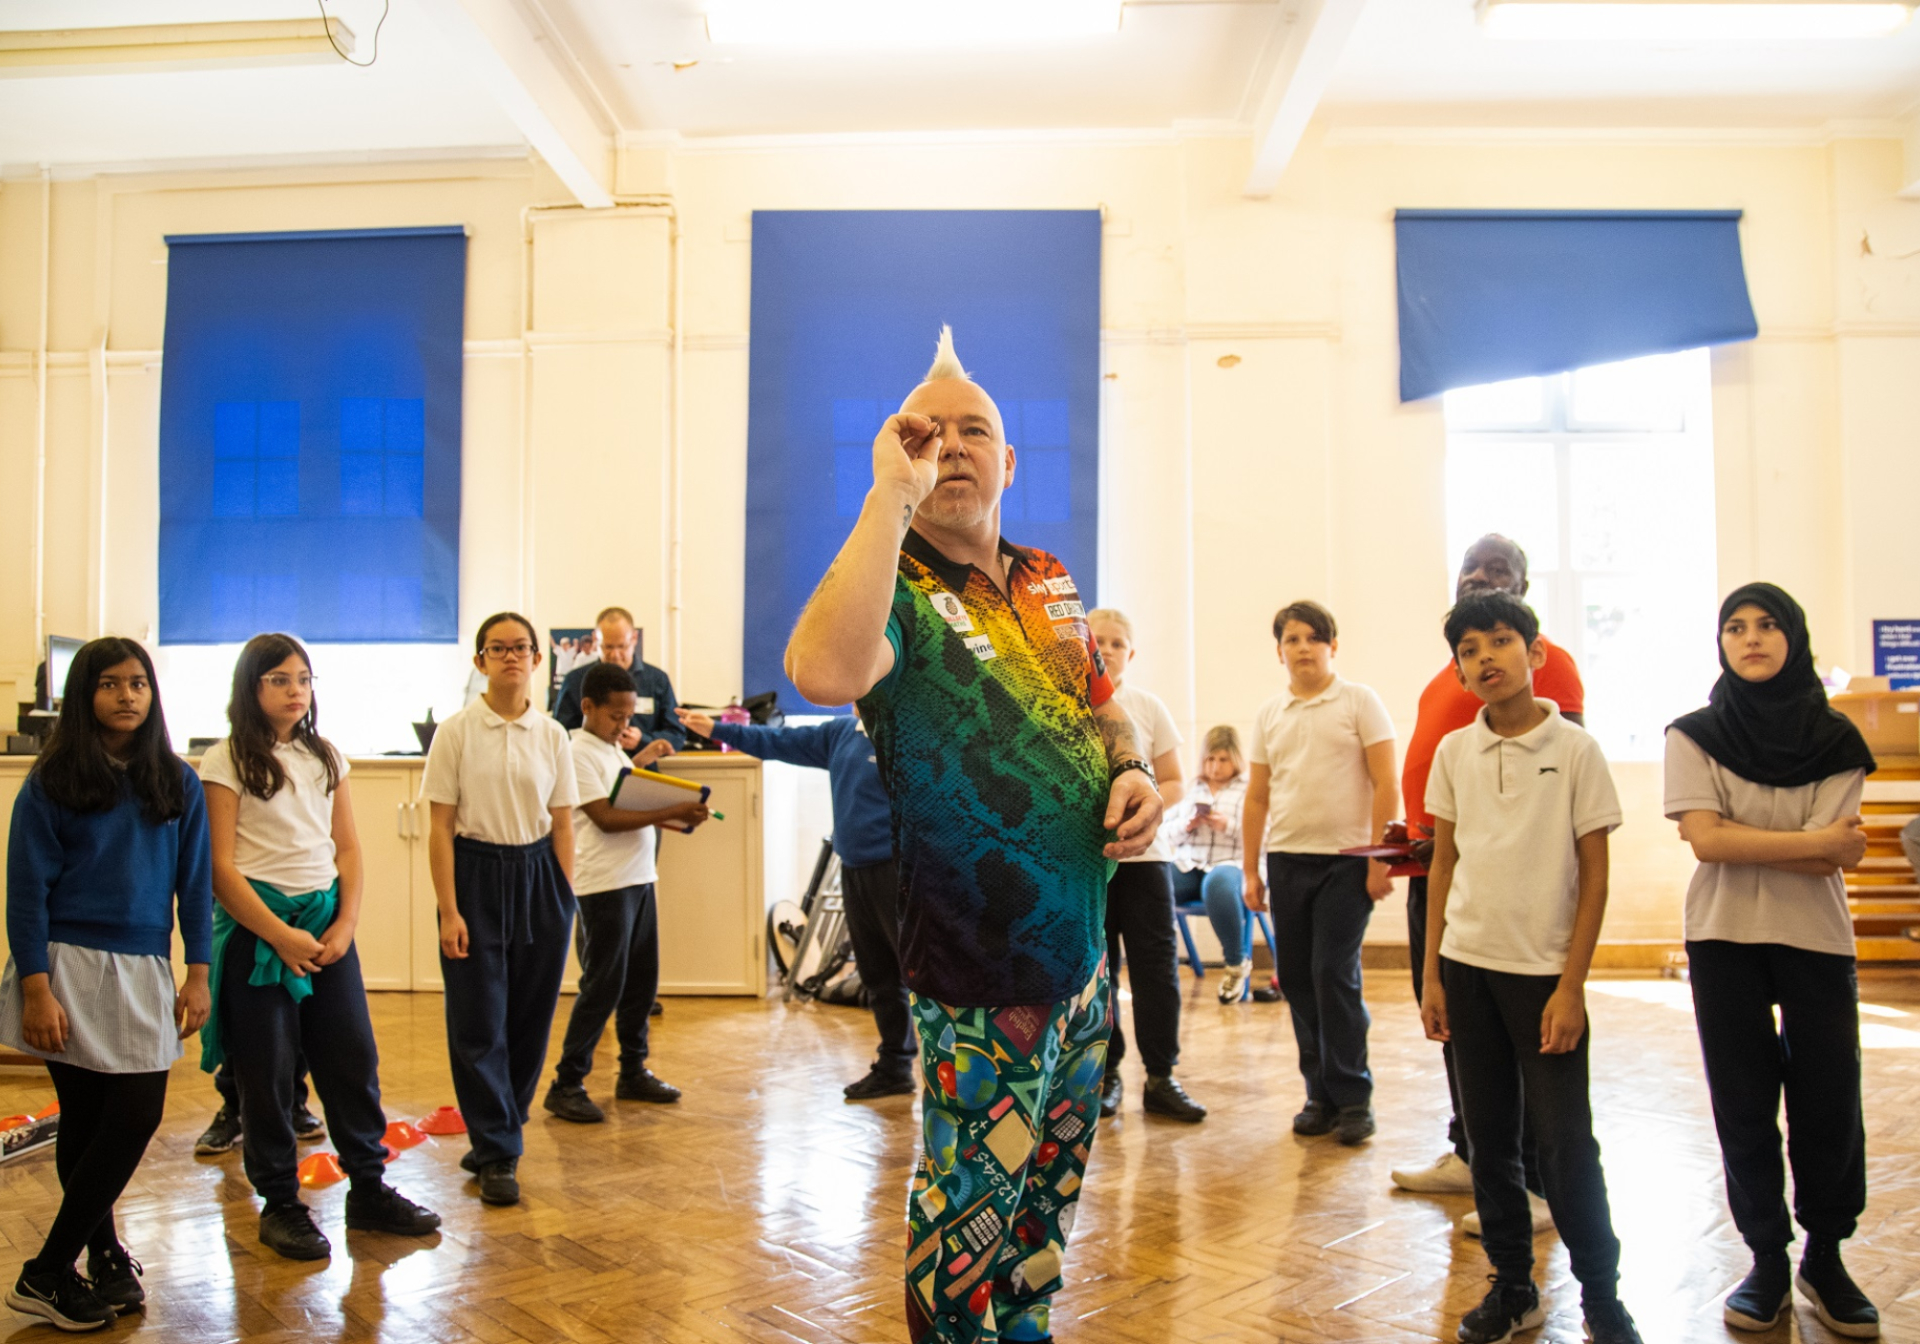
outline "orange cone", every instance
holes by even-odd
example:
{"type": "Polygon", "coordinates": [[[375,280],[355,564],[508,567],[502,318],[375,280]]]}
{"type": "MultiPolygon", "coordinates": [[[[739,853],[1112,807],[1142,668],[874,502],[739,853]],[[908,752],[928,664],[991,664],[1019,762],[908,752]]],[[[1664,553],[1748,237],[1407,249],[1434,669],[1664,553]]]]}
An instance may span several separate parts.
{"type": "Polygon", "coordinates": [[[404,1121],[394,1121],[387,1126],[383,1141],[392,1150],[406,1150],[425,1141],[427,1136],[412,1124],[404,1121]]]}
{"type": "Polygon", "coordinates": [[[417,1128],[423,1133],[431,1135],[454,1135],[467,1133],[467,1127],[458,1109],[452,1106],[442,1106],[418,1122],[417,1128]]]}
{"type": "Polygon", "coordinates": [[[60,1113],[60,1104],[56,1101],[35,1114],[32,1118],[36,1120],[41,1120],[60,1113]]]}
{"type": "Polygon", "coordinates": [[[22,1114],[0,1118],[0,1133],[28,1124],[31,1118],[22,1114]]]}
{"type": "Polygon", "coordinates": [[[303,1188],[318,1188],[333,1185],[345,1179],[345,1175],[335,1154],[331,1152],[320,1152],[311,1155],[300,1162],[298,1169],[299,1182],[303,1188]]]}

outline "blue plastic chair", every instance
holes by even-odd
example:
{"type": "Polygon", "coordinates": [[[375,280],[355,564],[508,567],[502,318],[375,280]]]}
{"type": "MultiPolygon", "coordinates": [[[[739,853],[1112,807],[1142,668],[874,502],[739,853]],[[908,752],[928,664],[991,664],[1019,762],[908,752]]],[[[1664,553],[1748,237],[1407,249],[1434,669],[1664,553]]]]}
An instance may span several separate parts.
{"type": "MultiPolygon", "coordinates": [[[[1185,946],[1188,961],[1197,979],[1205,979],[1205,971],[1189,923],[1189,916],[1208,917],[1203,902],[1175,905],[1175,915],[1178,929],[1185,946]]],[[[1277,948],[1275,936],[1268,913],[1264,911],[1250,912],[1255,920],[1269,950],[1271,963],[1277,967],[1277,948]]],[[[1241,995],[1243,1001],[1251,991],[1253,977],[1249,976],[1248,982],[1241,995]]]]}

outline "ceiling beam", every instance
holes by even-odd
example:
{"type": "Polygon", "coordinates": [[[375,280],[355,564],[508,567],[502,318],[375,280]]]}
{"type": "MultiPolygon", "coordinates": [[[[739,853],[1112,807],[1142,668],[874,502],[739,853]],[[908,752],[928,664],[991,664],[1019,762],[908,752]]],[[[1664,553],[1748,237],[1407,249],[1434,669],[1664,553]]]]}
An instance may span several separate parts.
{"type": "Polygon", "coordinates": [[[480,82],[582,205],[593,209],[611,206],[617,127],[580,91],[578,75],[568,71],[551,35],[514,0],[417,0],[438,25],[458,64],[480,82]]]}
{"type": "Polygon", "coordinates": [[[1365,7],[1367,0],[1306,0],[1295,18],[1292,39],[1276,64],[1254,120],[1256,140],[1253,165],[1242,191],[1249,197],[1266,197],[1275,190],[1330,82],[1365,7]]]}
{"type": "Polygon", "coordinates": [[[127,72],[130,68],[188,70],[338,61],[355,50],[354,35],[337,17],[315,17],[279,20],[167,24],[123,27],[0,32],[0,77],[37,77],[127,72]]]}

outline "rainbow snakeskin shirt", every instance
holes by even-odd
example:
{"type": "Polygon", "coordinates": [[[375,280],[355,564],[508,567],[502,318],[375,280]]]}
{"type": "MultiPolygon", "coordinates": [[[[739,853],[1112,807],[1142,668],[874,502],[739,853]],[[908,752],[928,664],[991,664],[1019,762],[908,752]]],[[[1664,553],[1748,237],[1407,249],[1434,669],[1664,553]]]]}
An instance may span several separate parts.
{"type": "Polygon", "coordinates": [[[911,529],[903,544],[886,636],[896,655],[895,668],[859,702],[891,800],[893,837],[900,870],[901,965],[909,989],[953,1007],[1053,1004],[1084,989],[1103,955],[1106,884],[1112,867],[1102,852],[1109,781],[1106,753],[1092,711],[1113,694],[1072,578],[1055,556],[1006,544],[1009,595],[972,565],[954,564],[911,529]]]}

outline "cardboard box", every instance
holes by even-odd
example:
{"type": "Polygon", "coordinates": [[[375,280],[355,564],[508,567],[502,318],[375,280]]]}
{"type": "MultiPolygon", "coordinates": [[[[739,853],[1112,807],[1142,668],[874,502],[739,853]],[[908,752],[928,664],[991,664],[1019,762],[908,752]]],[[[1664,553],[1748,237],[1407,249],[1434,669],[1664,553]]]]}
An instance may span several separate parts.
{"type": "Polygon", "coordinates": [[[1832,707],[1844,714],[1858,726],[1873,753],[1879,758],[1920,756],[1920,691],[1897,691],[1864,688],[1862,682],[1885,684],[1885,679],[1854,677],[1846,692],[1831,697],[1832,707]]]}

